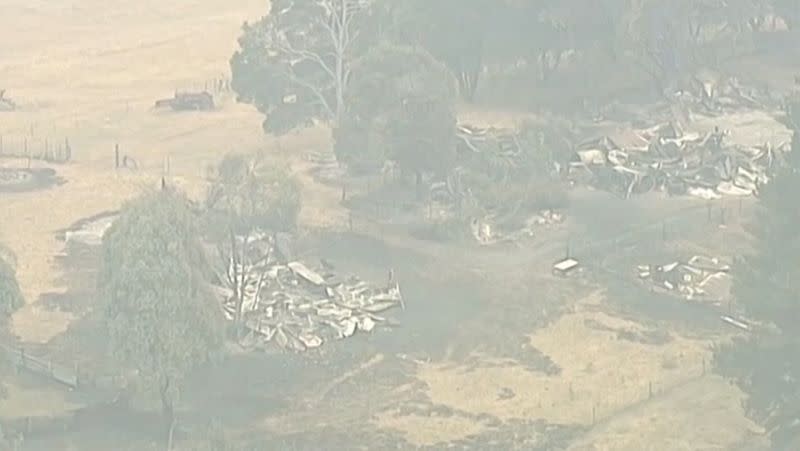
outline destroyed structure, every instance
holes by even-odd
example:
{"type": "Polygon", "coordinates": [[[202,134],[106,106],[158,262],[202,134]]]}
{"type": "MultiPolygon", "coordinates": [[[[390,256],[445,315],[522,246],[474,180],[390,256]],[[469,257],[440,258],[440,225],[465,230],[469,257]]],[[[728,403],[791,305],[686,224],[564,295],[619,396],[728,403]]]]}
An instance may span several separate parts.
{"type": "MultiPolygon", "coordinates": [[[[574,183],[586,184],[627,197],[655,190],[665,191],[672,195],[688,195],[709,199],[725,196],[748,196],[757,194],[760,186],[766,184],[790,147],[788,142],[766,142],[757,146],[741,144],[730,138],[730,132],[716,128],[708,133],[689,132],[695,119],[709,119],[725,114],[737,114],[758,111],[778,111],[786,100],[777,98],[764,89],[743,86],[736,78],[718,76],[694,76],[688,84],[675,92],[670,101],[646,113],[621,110],[617,130],[596,134],[590,139],[579,138],[593,135],[569,125],[568,137],[560,138],[558,133],[538,133],[536,127],[508,130],[458,125],[457,134],[461,159],[480,156],[489,163],[492,171],[509,173],[521,168],[528,173],[539,170],[540,175],[559,175],[574,183]],[[622,125],[632,120],[641,120],[654,126],[638,126],[622,125]],[[545,135],[556,140],[547,142],[545,135]]],[[[459,184],[449,181],[436,187],[439,193],[459,201],[464,195],[459,184]]]]}
{"type": "Polygon", "coordinates": [[[557,166],[531,169],[531,154],[543,147],[530,139],[538,137],[514,129],[482,128],[461,124],[457,130],[459,160],[461,164],[449,173],[446,179],[432,183],[430,187],[430,197],[435,207],[444,217],[467,216],[471,236],[482,245],[533,236],[538,228],[560,225],[564,219],[562,212],[547,208],[537,211],[530,209],[523,196],[510,202],[491,201],[491,205],[481,202],[477,194],[481,189],[479,180],[491,179],[494,186],[509,181],[516,183],[521,179],[530,180],[530,170],[538,171],[547,176],[557,173],[557,166]]]}
{"type": "Polygon", "coordinates": [[[654,190],[661,190],[673,195],[689,195],[707,199],[716,199],[724,196],[747,196],[756,195],[760,187],[768,182],[772,173],[783,157],[783,153],[788,150],[788,144],[776,149],[768,143],[757,148],[725,143],[726,132],[718,130],[703,134],[695,133],[684,133],[674,124],[667,124],[633,132],[635,139],[624,145],[607,136],[578,145],[575,158],[570,163],[570,177],[576,180],[586,181],[596,187],[628,197],[654,190]]]}
{"type": "Polygon", "coordinates": [[[705,302],[719,306],[729,302],[731,282],[732,278],[730,272],[731,266],[719,258],[698,255],[692,257],[685,262],[675,261],[665,265],[641,265],[637,268],[639,278],[653,287],[676,295],[690,301],[705,302]]]}
{"type": "Polygon", "coordinates": [[[175,111],[209,111],[214,109],[214,105],[213,96],[204,90],[203,92],[175,92],[173,98],[162,99],[155,101],[154,108],[164,108],[168,107],[175,111]]]}
{"type": "Polygon", "coordinates": [[[246,341],[255,345],[273,345],[280,349],[299,352],[318,347],[326,342],[351,337],[357,332],[370,332],[380,325],[388,326],[391,322],[382,314],[389,310],[403,305],[399,285],[390,279],[386,287],[373,287],[355,277],[340,279],[334,274],[330,265],[321,265],[318,271],[299,261],[290,261],[274,236],[261,233],[245,237],[237,237],[237,244],[247,250],[239,262],[232,257],[223,281],[225,286],[216,288],[223,301],[225,314],[230,321],[237,317],[237,304],[241,303],[241,320],[247,331],[246,341]]]}
{"type": "Polygon", "coordinates": [[[118,216],[118,212],[108,212],[80,221],[64,231],[63,239],[68,244],[73,243],[77,243],[88,246],[101,246],[104,235],[107,231],[111,227],[118,216]]]}

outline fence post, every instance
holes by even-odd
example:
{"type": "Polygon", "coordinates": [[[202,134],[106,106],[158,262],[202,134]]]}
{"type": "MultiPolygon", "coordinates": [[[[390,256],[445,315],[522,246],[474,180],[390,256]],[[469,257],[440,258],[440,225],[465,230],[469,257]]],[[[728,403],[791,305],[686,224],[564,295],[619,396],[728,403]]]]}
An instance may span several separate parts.
{"type": "Polygon", "coordinates": [[[117,142],[115,145],[115,168],[118,169],[120,164],[120,160],[119,145],[117,142]]]}
{"type": "Polygon", "coordinates": [[[4,154],[3,153],[3,135],[0,135],[0,155],[4,154]]]}

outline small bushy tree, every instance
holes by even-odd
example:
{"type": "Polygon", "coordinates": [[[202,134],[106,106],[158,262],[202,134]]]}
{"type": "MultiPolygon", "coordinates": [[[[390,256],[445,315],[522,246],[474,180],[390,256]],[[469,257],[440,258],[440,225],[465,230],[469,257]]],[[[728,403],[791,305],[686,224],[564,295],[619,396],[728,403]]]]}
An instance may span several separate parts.
{"type": "Polygon", "coordinates": [[[111,353],[123,364],[136,370],[142,387],[159,398],[167,431],[167,444],[171,446],[174,423],[174,407],[182,382],[189,372],[211,359],[222,344],[221,309],[208,287],[210,272],[199,237],[196,216],[187,198],[169,189],[147,194],[127,204],[103,239],[103,264],[99,277],[99,290],[105,302],[104,315],[111,353]]]}

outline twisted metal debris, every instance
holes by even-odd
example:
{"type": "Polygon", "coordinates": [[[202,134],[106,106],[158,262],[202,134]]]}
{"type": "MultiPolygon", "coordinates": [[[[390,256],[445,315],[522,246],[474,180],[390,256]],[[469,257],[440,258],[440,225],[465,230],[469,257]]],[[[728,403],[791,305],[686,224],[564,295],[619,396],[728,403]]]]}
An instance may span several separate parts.
{"type": "Polygon", "coordinates": [[[690,301],[708,302],[719,305],[729,300],[730,294],[731,277],[730,272],[731,266],[719,258],[697,255],[684,262],[675,261],[664,265],[641,265],[637,267],[638,275],[641,280],[647,281],[655,287],[673,293],[690,301]]]}
{"type": "MultiPolygon", "coordinates": [[[[218,289],[224,300],[223,305],[226,316],[231,320],[236,317],[237,289],[241,289],[242,320],[251,342],[274,345],[281,349],[297,352],[319,347],[326,342],[350,337],[359,332],[371,332],[380,325],[388,326],[393,323],[381,314],[391,309],[404,306],[399,284],[390,280],[386,287],[373,287],[354,276],[340,281],[328,265],[322,265],[319,271],[313,270],[300,261],[278,262],[274,239],[260,235],[257,239],[246,240],[251,249],[261,248],[263,257],[248,264],[231,262],[228,269],[228,287],[218,289]]],[[[246,241],[240,236],[240,242],[246,241]]]]}
{"type": "Polygon", "coordinates": [[[635,135],[645,144],[641,146],[627,146],[616,143],[613,139],[603,138],[587,142],[580,145],[570,166],[570,176],[579,178],[583,175],[589,184],[628,197],[657,189],[676,195],[690,195],[707,199],[715,199],[724,196],[744,196],[757,195],[759,188],[769,182],[772,172],[782,159],[784,152],[788,150],[788,142],[774,149],[769,143],[760,146],[750,147],[725,143],[726,132],[718,130],[703,134],[695,133],[684,134],[676,125],[666,124],[639,131],[635,135]]]}

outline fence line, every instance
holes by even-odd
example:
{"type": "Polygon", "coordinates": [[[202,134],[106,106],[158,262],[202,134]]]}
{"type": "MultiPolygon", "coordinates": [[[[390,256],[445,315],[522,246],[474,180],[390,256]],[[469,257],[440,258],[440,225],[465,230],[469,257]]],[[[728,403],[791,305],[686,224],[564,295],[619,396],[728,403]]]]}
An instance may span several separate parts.
{"type": "Polygon", "coordinates": [[[26,136],[22,137],[12,138],[8,136],[0,135],[0,157],[13,158],[21,158],[28,159],[29,164],[31,160],[41,160],[50,163],[65,163],[71,161],[72,157],[72,148],[68,137],[56,139],[49,137],[38,139],[26,136]]]}
{"type": "Polygon", "coordinates": [[[21,347],[14,347],[6,345],[0,345],[7,358],[17,369],[23,369],[52,380],[73,389],[79,388],[79,381],[77,365],[72,368],[52,362],[52,360],[34,356],[21,347]]]}

